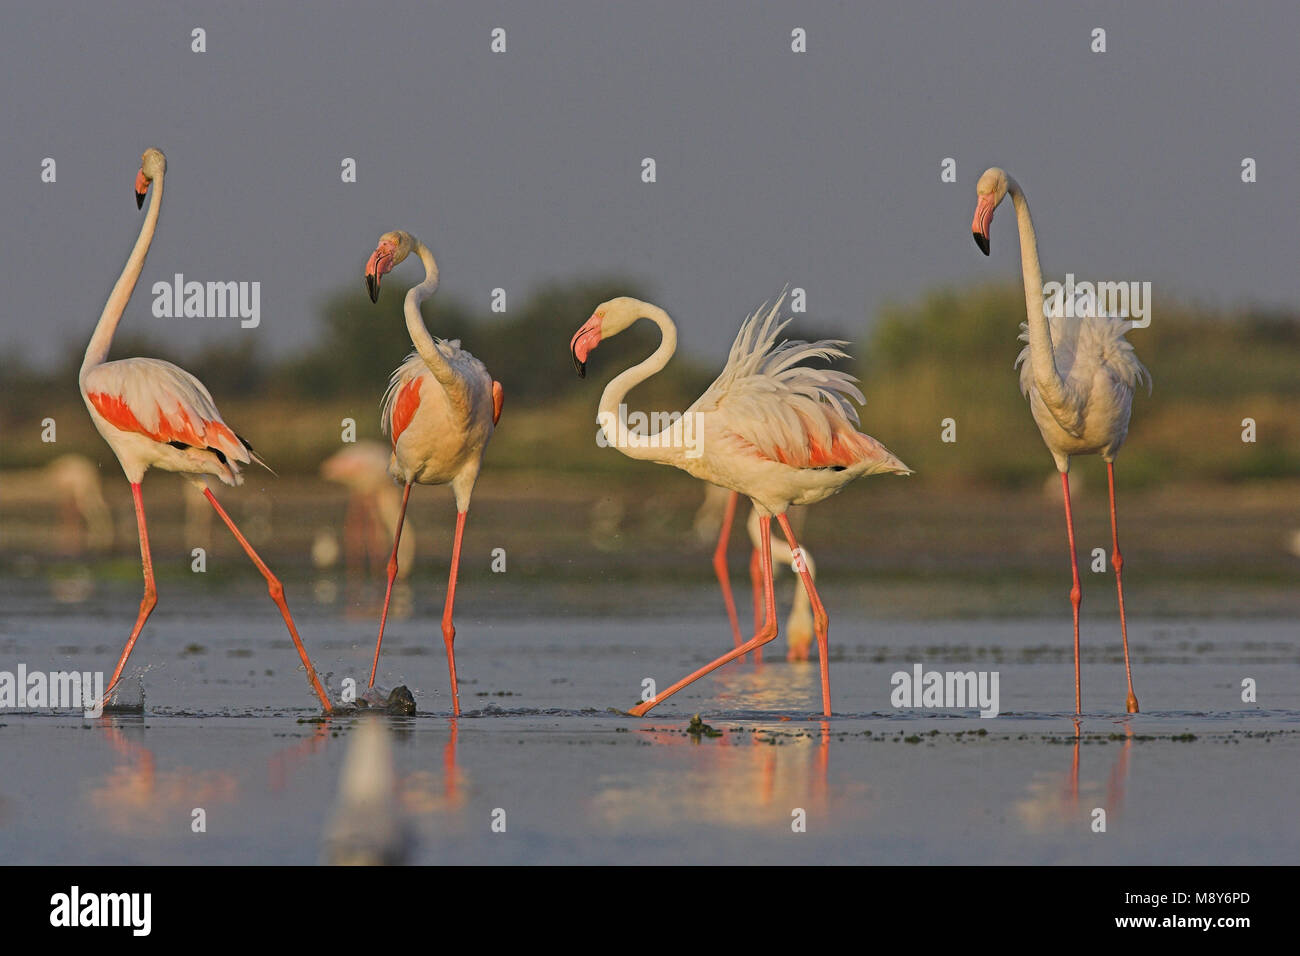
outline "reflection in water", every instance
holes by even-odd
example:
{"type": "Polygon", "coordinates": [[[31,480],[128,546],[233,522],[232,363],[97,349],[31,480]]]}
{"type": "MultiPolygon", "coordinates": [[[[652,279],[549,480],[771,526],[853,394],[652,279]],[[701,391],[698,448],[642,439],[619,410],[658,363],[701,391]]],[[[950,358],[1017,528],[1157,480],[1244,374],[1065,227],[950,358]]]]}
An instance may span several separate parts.
{"type": "Polygon", "coordinates": [[[386,718],[369,716],[361,719],[346,758],[335,815],[326,834],[326,861],[338,864],[395,864],[407,861],[415,841],[414,824],[419,818],[456,811],[464,806],[468,780],[458,761],[459,722],[454,718],[449,721],[448,738],[442,750],[442,774],[423,769],[399,777],[394,770],[389,738],[400,739],[411,732],[399,724],[395,733],[386,718]]]}
{"type": "MultiPolygon", "coordinates": [[[[1082,740],[1080,720],[1073,718],[1074,738],[1072,746],[1070,769],[1065,773],[1046,771],[1036,772],[1026,788],[1027,796],[1015,802],[1014,809],[1024,828],[1030,833],[1042,833],[1054,830],[1068,830],[1091,822],[1092,805],[1080,810],[1080,751],[1082,740]]],[[[1132,726],[1125,719],[1124,724],[1126,737],[1110,769],[1104,806],[1109,820],[1114,820],[1122,809],[1133,736],[1132,726]]]]}
{"type": "Polygon", "coordinates": [[[122,761],[108,773],[90,782],[85,797],[95,812],[96,819],[110,829],[123,832],[151,833],[180,831],[190,822],[194,808],[203,808],[206,814],[215,805],[235,802],[239,789],[237,778],[224,770],[198,770],[183,766],[158,772],[153,751],[127,737],[126,727],[143,728],[142,721],[105,717],[100,724],[111,747],[124,757],[122,761]]]}
{"type": "Polygon", "coordinates": [[[1113,765],[1108,779],[1107,796],[1108,815],[1113,819],[1119,816],[1123,806],[1124,798],[1124,789],[1127,778],[1128,768],[1133,740],[1133,730],[1129,721],[1125,720],[1124,725],[1126,738],[1113,765]]]}
{"type": "Polygon", "coordinates": [[[792,721],[786,724],[717,728],[721,736],[652,729],[637,732],[645,740],[656,745],[690,749],[686,759],[678,762],[674,773],[664,773],[660,766],[646,766],[633,773],[601,778],[592,808],[598,817],[610,828],[639,830],[686,822],[740,828],[790,827],[796,810],[803,810],[808,817],[826,817],[837,808],[865,803],[868,786],[857,781],[839,782],[833,800],[828,789],[830,724],[821,720],[816,731],[792,721]]]}
{"type": "Polygon", "coordinates": [[[454,717],[449,720],[449,737],[443,749],[443,762],[441,782],[433,771],[419,770],[405,776],[399,784],[399,799],[403,808],[412,815],[429,814],[459,809],[465,805],[468,780],[465,772],[458,762],[457,753],[459,721],[454,717]]]}
{"type": "Polygon", "coordinates": [[[411,848],[411,837],[399,810],[391,741],[387,721],[382,717],[368,715],[360,719],[353,730],[344,759],[336,804],[324,837],[324,861],[336,865],[397,865],[406,861],[411,848]]]}
{"type": "Polygon", "coordinates": [[[820,672],[816,662],[769,662],[757,667],[746,667],[733,663],[721,668],[712,675],[717,710],[754,710],[807,712],[807,700],[814,697],[820,698],[820,672]]]}
{"type": "Polygon", "coordinates": [[[329,722],[322,721],[317,723],[311,736],[286,747],[272,754],[268,761],[269,784],[272,792],[280,792],[284,789],[293,770],[309,756],[320,751],[328,738],[330,731],[329,722]]]}

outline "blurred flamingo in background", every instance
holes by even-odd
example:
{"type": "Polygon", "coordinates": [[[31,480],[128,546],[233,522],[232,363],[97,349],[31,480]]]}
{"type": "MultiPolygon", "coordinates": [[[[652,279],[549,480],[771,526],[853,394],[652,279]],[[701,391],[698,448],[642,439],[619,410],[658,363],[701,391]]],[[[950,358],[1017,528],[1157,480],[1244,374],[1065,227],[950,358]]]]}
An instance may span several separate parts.
{"type": "Polygon", "coordinates": [[[1070,596],[1073,609],[1076,714],[1081,712],[1079,644],[1080,585],[1070,498],[1069,467],[1072,455],[1101,454],[1107,468],[1113,548],[1111,559],[1115,571],[1128,690],[1126,708],[1130,714],[1140,710],[1133,689],[1122,583],[1123,558],[1119,549],[1115,501],[1114,460],[1128,432],[1134,389],[1145,381],[1150,388],[1150,376],[1124,335],[1134,325],[1120,318],[1098,315],[1069,318],[1057,314],[1047,318],[1036,236],[1025,195],[1017,182],[1000,168],[992,167],[977,182],[977,205],[972,226],[974,241],[986,257],[990,250],[989,230],[994,211],[1009,193],[1017,214],[1027,315],[1019,340],[1027,343],[1018,358],[1021,391],[1027,396],[1034,419],[1060,473],[1073,578],[1070,596]]]}
{"type": "MultiPolygon", "coordinates": [[[[740,494],[708,483],[704,500],[697,512],[693,527],[701,539],[710,540],[717,535],[713,558],[713,567],[720,586],[733,635],[734,647],[743,642],[730,581],[726,554],[740,494]]],[[[814,622],[807,590],[796,580],[786,629],[787,661],[807,661],[814,635],[814,622]]],[[[750,569],[756,632],[762,626],[762,586],[758,512],[751,507],[746,525],[751,544],[750,569]]],[[[774,535],[771,539],[773,564],[789,567],[797,574],[799,570],[789,546],[774,535]]],[[[807,548],[802,548],[801,559],[815,582],[816,576],[815,565],[807,548]]],[[[804,512],[790,510],[791,525],[801,530],[802,521],[795,518],[804,512]]],[[[755,661],[761,661],[762,648],[755,651],[755,661]]]]}
{"type": "Polygon", "coordinates": [[[80,553],[84,539],[85,547],[97,551],[107,549],[112,545],[114,533],[112,512],[104,498],[98,465],[86,456],[74,453],[60,455],[50,461],[43,471],[45,479],[62,501],[64,518],[62,537],[65,547],[73,553],[80,553]]]}
{"type": "Polygon", "coordinates": [[[165,156],[155,148],[144,152],[134,188],[139,208],[152,183],[153,193],[144,223],[123,270],[113,288],[88,345],[79,376],[80,389],[94,425],[117,456],[131,486],[137,521],[145,588],[137,620],[107,687],[106,699],[111,696],[140,633],[157,602],[157,597],[141,491],[143,473],[151,467],[184,474],[205,496],[267,581],[269,594],[279,608],[317,696],[326,712],[332,708],[299,636],[283,594],[283,587],[207,488],[203,475],[214,475],[230,486],[242,484],[239,465],[254,462],[265,466],[249,444],[225,424],[208,391],[196,377],[169,362],[143,357],[106,362],[114,334],[143,267],[157,224],[166,168],[165,156]]]}
{"type": "MultiPolygon", "coordinates": [[[[629,711],[639,717],[693,681],[773,640],[777,633],[772,573],[771,520],[775,515],[793,553],[799,549],[785,512],[791,504],[811,504],[833,495],[857,477],[888,472],[910,475],[910,470],[878,441],[856,430],[857,414],[851,401],[864,401],[853,377],[847,373],[800,364],[808,360],[847,357],[839,341],[776,341],[789,321],[777,321],[784,293],[769,311],[763,306],[743,323],[721,374],[677,420],[650,436],[629,430],[624,399],[631,389],[663,369],[676,351],[676,327],[664,309],[627,296],[602,303],[572,337],[570,347],[579,376],[583,376],[590,353],[603,341],[625,330],[642,317],[653,321],[661,330],[662,342],[650,357],[615,377],[602,393],[597,420],[608,442],[630,457],[670,464],[698,478],[749,496],[758,514],[765,612],[763,624],[754,637],[629,711]]],[[[820,658],[823,712],[829,717],[828,618],[806,566],[800,573],[812,604],[820,658]]]]}
{"type": "MultiPolygon", "coordinates": [[[[364,440],[346,445],[323,462],[320,469],[321,477],[349,489],[349,495],[344,518],[344,542],[348,567],[369,562],[379,565],[387,554],[388,542],[396,533],[402,495],[394,485],[388,471],[391,454],[389,447],[375,441],[364,440]]],[[[398,580],[405,580],[409,575],[415,549],[415,530],[408,519],[404,524],[398,555],[398,580]]]]}
{"type": "MultiPolygon", "coordinates": [[[[95,460],[78,453],[58,454],[41,468],[6,469],[0,481],[0,505],[20,509],[33,518],[42,540],[53,545],[58,554],[77,556],[87,551],[105,551],[111,548],[115,537],[114,515],[104,495],[99,465],[95,460]],[[57,527],[49,515],[50,511],[58,511],[57,527]]],[[[14,527],[6,527],[6,536],[11,545],[17,538],[14,527]]]]}
{"type": "Polygon", "coordinates": [[[407,292],[404,303],[405,322],[415,349],[393,374],[382,405],[381,424],[393,445],[389,474],[405,483],[388,570],[387,586],[369,685],[374,684],[393,585],[398,569],[398,547],[412,484],[450,484],[456,501],[457,518],[442,625],[447,654],[454,715],[460,713],[454,650],[454,599],[466,516],[483,457],[501,413],[504,396],[501,384],[491,378],[482,362],[460,347],[460,342],[433,338],[424,323],[419,305],[438,288],[439,272],[430,249],[415,236],[399,230],[385,233],[367,262],[365,276],[371,300],[377,303],[382,277],[414,251],[425,265],[425,279],[407,292]]]}

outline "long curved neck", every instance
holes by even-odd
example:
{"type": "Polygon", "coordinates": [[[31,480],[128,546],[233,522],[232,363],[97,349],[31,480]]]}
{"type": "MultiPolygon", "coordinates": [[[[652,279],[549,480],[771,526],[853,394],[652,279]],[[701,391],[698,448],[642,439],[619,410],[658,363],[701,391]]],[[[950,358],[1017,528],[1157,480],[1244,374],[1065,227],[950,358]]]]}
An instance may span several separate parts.
{"type": "Polygon", "coordinates": [[[1007,186],[1017,214],[1029,338],[1030,361],[1035,383],[1050,408],[1061,408],[1065,402],[1065,386],[1056,366],[1050,330],[1044,309],[1043,286],[1036,235],[1024,192],[1013,179],[1007,186]]]}
{"type": "Polygon", "coordinates": [[[417,351],[438,381],[445,386],[459,383],[459,379],[437,347],[422,318],[421,303],[435,292],[439,283],[439,270],[431,250],[421,241],[416,238],[414,250],[424,264],[426,274],[423,282],[407,291],[404,303],[405,320],[409,335],[417,351]]]}
{"type": "Polygon", "coordinates": [[[675,353],[677,342],[676,327],[665,311],[647,303],[642,316],[653,321],[661,330],[661,343],[648,358],[622,372],[609,382],[602,393],[597,418],[608,442],[629,457],[664,462],[674,462],[683,457],[682,424],[680,420],[649,436],[639,429],[634,432],[627,424],[625,399],[630,390],[661,371],[675,353]],[[611,434],[611,427],[617,427],[617,434],[611,434]]]}
{"type": "Polygon", "coordinates": [[[103,363],[106,359],[117,327],[140,275],[157,226],[164,185],[164,173],[159,173],[152,181],[150,203],[138,237],[125,265],[108,298],[86,350],[81,371],[82,376],[92,368],[103,363]]]}

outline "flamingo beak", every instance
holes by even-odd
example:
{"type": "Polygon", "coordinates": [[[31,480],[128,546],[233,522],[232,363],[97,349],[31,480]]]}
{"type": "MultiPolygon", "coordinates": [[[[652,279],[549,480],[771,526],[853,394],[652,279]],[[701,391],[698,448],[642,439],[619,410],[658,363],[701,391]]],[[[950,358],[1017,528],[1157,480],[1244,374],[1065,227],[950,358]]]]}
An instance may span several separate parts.
{"type": "Polygon", "coordinates": [[[987,256],[990,254],[990,237],[989,230],[996,206],[993,196],[989,194],[979,196],[972,226],[972,232],[974,241],[983,254],[987,256]]]}
{"type": "Polygon", "coordinates": [[[137,174],[134,190],[138,209],[142,208],[149,184],[142,167],[137,174]]]}
{"type": "Polygon", "coordinates": [[[572,337],[570,345],[571,353],[577,373],[580,378],[585,378],[586,365],[589,354],[596,348],[601,339],[601,320],[593,315],[572,337]]]}
{"type": "Polygon", "coordinates": [[[395,250],[393,244],[388,242],[384,242],[379,245],[366,264],[365,277],[368,293],[372,303],[376,303],[378,299],[382,275],[388,272],[393,268],[395,250]]]}

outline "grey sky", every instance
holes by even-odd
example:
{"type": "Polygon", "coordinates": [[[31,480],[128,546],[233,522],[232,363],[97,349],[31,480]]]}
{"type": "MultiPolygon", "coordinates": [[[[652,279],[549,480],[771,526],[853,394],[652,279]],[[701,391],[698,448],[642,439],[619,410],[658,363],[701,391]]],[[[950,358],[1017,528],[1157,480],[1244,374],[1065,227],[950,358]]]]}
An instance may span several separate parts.
{"type": "MultiPolygon", "coordinates": [[[[408,227],[431,244],[443,270],[442,294],[485,306],[496,285],[518,298],[542,282],[617,273],[636,276],[679,321],[684,348],[720,357],[744,314],[788,282],[808,288],[810,322],[859,335],[883,301],[906,300],[933,286],[1018,277],[1014,219],[1004,210],[994,222],[992,261],[981,257],[969,237],[975,180],[987,165],[1002,164],[1024,185],[1036,218],[1046,274],[1155,282],[1155,322],[1162,292],[1225,306],[1249,302],[1293,308],[1300,297],[1297,3],[1041,4],[908,3],[874,12],[857,3],[430,3],[426,1],[304,4],[56,3],[9,6],[0,33],[6,138],[0,200],[6,296],[0,346],[46,362],[70,341],[85,342],[141,223],[130,189],[143,147],[157,145],[169,155],[168,187],[158,236],[122,328],[167,337],[186,350],[207,339],[251,335],[281,354],[316,332],[315,306],[333,289],[354,282],[383,230],[408,227]],[[193,280],[261,280],[262,326],[244,331],[236,319],[154,319],[149,286],[178,272],[193,280]],[[489,53],[489,30],[508,30],[508,53],[489,53]],[[1259,183],[1240,183],[1241,157],[1257,159],[1259,183]],[[809,53],[790,53],[790,30],[807,28],[809,53]],[[340,183],[340,160],[357,158],[359,183],[340,183]],[[640,159],[657,159],[658,183],[640,183],[640,159]],[[958,184],[940,183],[940,160],[957,159],[958,184]],[[1092,27],[1107,29],[1107,54],[1089,52],[1092,27]],[[207,29],[207,53],[190,53],[190,29],[207,29]],[[58,183],[39,181],[44,156],[57,159],[58,183]]],[[[436,333],[437,298],[424,311],[436,333]]]]}

